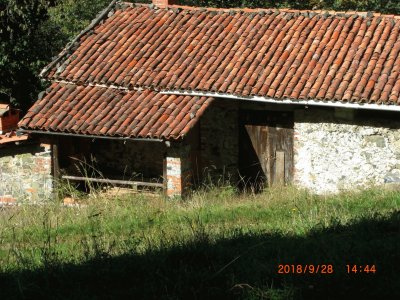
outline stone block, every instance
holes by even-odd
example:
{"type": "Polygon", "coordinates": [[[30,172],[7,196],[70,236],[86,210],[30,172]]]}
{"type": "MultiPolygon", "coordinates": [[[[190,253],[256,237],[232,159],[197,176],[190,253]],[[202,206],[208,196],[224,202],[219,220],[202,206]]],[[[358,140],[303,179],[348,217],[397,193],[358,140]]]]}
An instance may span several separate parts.
{"type": "Polygon", "coordinates": [[[400,184],[400,176],[399,174],[389,173],[390,174],[386,174],[386,176],[384,178],[384,182],[387,183],[396,183],[400,184]]]}
{"type": "Polygon", "coordinates": [[[375,144],[376,146],[380,148],[384,148],[386,145],[385,138],[383,136],[379,135],[372,135],[370,136],[366,136],[365,139],[366,142],[369,143],[375,144]]]}
{"type": "Polygon", "coordinates": [[[400,153],[400,137],[399,139],[395,139],[394,143],[393,143],[396,150],[397,151],[400,153]]]}

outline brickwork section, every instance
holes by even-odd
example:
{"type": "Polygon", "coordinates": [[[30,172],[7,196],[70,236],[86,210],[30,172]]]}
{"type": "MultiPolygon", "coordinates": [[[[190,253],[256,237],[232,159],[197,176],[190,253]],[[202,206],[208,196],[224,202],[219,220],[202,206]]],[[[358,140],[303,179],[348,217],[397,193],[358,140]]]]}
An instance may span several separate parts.
{"type": "Polygon", "coordinates": [[[203,174],[203,178],[209,178],[209,174],[213,180],[222,180],[220,178],[231,181],[234,185],[237,181],[238,169],[239,132],[238,134],[238,107],[235,102],[217,101],[204,114],[200,122],[201,152],[201,170],[197,170],[203,174]]]}
{"type": "MultiPolygon", "coordinates": [[[[347,120],[338,118],[338,113],[335,117],[334,110],[309,109],[295,112],[295,141],[294,145],[295,155],[295,184],[317,193],[334,193],[345,190],[350,190],[400,182],[400,122],[388,121],[394,119],[387,116],[368,117],[364,118],[357,114],[352,120],[350,113],[347,120]]],[[[342,117],[347,117],[342,112],[342,117]]],[[[379,114],[375,111],[374,115],[379,114]]]]}
{"type": "Polygon", "coordinates": [[[53,181],[51,174],[51,149],[49,145],[26,145],[5,147],[0,149],[0,202],[6,203],[23,202],[28,201],[34,203],[38,203],[46,200],[50,198],[52,194],[53,181]]]}
{"type": "Polygon", "coordinates": [[[17,128],[18,120],[19,122],[19,116],[16,112],[16,114],[10,114],[9,116],[0,118],[0,134],[3,134],[11,131],[17,128]]]}
{"type": "Polygon", "coordinates": [[[192,176],[192,167],[190,161],[190,146],[186,145],[173,145],[167,152],[167,156],[164,161],[164,174],[166,189],[166,195],[171,198],[185,196],[189,191],[191,186],[192,176]]]}

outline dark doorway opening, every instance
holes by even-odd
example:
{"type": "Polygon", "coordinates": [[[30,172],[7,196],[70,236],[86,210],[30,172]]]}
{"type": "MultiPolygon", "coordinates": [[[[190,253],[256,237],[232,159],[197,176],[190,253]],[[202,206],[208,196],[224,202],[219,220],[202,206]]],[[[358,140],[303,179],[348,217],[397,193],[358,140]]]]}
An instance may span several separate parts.
{"type": "Polygon", "coordinates": [[[293,129],[294,125],[293,116],[293,112],[268,111],[240,110],[239,125],[239,170],[241,178],[239,186],[243,189],[250,189],[259,192],[267,186],[278,185],[284,185],[290,183],[293,177],[293,129]]]}

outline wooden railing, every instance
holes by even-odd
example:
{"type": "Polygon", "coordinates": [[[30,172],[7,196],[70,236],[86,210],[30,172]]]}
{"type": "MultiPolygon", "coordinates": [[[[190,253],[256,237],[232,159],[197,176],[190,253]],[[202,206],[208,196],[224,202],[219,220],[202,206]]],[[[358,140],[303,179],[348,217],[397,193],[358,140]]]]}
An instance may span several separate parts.
{"type": "Polygon", "coordinates": [[[110,179],[92,178],[85,177],[71,176],[65,176],[67,175],[61,177],[64,179],[75,181],[95,182],[100,183],[104,183],[120,185],[129,185],[135,187],[140,187],[138,186],[145,187],[160,188],[164,188],[164,184],[163,183],[159,183],[141,182],[137,181],[117,180],[110,179]]]}

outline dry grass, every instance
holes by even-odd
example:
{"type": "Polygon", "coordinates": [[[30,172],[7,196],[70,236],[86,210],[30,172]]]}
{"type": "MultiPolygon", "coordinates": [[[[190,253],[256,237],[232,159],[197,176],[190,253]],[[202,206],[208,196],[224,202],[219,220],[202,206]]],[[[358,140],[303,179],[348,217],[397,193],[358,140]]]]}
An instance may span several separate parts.
{"type": "MultiPolygon", "coordinates": [[[[179,252],[183,259],[176,268],[187,275],[189,282],[172,272],[171,279],[184,281],[186,285],[197,285],[193,277],[193,261],[185,259],[201,249],[217,255],[202,259],[202,263],[197,267],[205,274],[209,272],[227,280],[216,295],[226,295],[240,291],[240,297],[250,297],[270,294],[277,295],[277,299],[302,294],[305,282],[277,276],[276,271],[277,264],[281,262],[314,263],[335,261],[338,268],[344,268],[345,262],[356,263],[354,253],[365,260],[358,263],[379,263],[383,266],[392,264],[377,254],[378,248],[374,248],[387,231],[385,226],[397,228],[400,197],[399,192],[375,190],[324,197],[316,196],[291,188],[270,189],[261,194],[239,195],[230,186],[196,193],[191,199],[170,201],[160,197],[124,194],[111,197],[100,194],[81,199],[85,206],[68,208],[55,203],[39,206],[25,206],[6,209],[0,212],[0,273],[9,278],[7,274],[15,274],[51,268],[60,268],[64,265],[78,266],[92,261],[116,259],[130,255],[135,263],[152,264],[145,259],[162,259],[169,266],[171,253],[179,252]],[[247,270],[247,266],[260,266],[260,270],[247,270]],[[249,284],[252,288],[241,288],[240,284],[249,284]],[[270,287],[274,280],[279,282],[278,286],[270,287]],[[137,262],[136,257],[147,258],[137,262]],[[385,227],[375,228],[375,223],[385,227]],[[227,268],[218,273],[227,264],[227,268]],[[157,258],[152,257],[157,252],[157,258]]],[[[398,258],[394,252],[399,245],[389,235],[387,251],[398,258]]],[[[153,286],[161,282],[169,287],[170,276],[160,271],[165,278],[154,278],[153,286]]],[[[388,231],[398,239],[400,231],[388,231]]],[[[213,292],[203,285],[209,297],[213,292]]]]}

